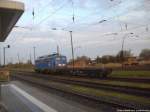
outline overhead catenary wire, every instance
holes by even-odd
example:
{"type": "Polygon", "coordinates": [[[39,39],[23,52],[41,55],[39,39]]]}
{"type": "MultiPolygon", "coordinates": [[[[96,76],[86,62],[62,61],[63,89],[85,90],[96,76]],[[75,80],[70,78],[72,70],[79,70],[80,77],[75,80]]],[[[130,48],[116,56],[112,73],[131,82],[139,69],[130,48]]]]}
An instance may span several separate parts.
{"type": "MultiPolygon", "coordinates": [[[[35,14],[35,8],[34,10],[33,5],[32,8],[33,8],[32,11],[32,19],[34,27],[41,24],[42,23],[51,16],[52,16],[58,12],[60,10],[68,3],[68,0],[67,1],[67,2],[64,2],[63,5],[62,5],[58,8],[52,13],[42,20],[37,24],[34,24],[35,14]]],[[[22,34],[19,39],[20,40],[24,39],[23,38],[23,36],[24,38],[27,33],[23,33],[25,34],[21,33],[22,34]]],[[[34,28],[30,28],[31,30],[30,31],[34,28]]],[[[31,1],[30,1],[31,3],[33,2],[31,1]]],[[[15,42],[10,42],[13,43],[15,42]]],[[[24,28],[23,26],[22,28],[24,28]]],[[[26,27],[25,26],[25,28],[26,28],[26,27]]],[[[15,40],[14,39],[14,41],[15,41],[15,40]]]]}
{"type": "MultiPolygon", "coordinates": [[[[97,24],[99,23],[95,23],[93,24],[97,24]]],[[[115,15],[113,18],[116,17],[115,15]]],[[[91,23],[91,25],[92,25],[92,24],[91,23]]]]}
{"type": "Polygon", "coordinates": [[[119,19],[119,15],[116,14],[116,11],[113,11],[114,14],[117,15],[116,18],[120,27],[121,32],[123,29],[121,22],[119,19]]]}
{"type": "MultiPolygon", "coordinates": [[[[62,5],[49,15],[47,16],[35,25],[36,26],[37,26],[46,21],[47,19],[55,14],[63,8],[65,7],[65,5],[69,2],[64,2],[63,5],[62,5]]],[[[67,0],[67,1],[68,1],[69,0],[67,0]]]]}
{"type": "MultiPolygon", "coordinates": [[[[63,8],[65,4],[65,2],[62,6],[57,9],[55,10],[57,11],[55,11],[51,14],[40,21],[39,23],[35,24],[35,26],[36,26],[42,23],[46,20],[51,16],[54,16],[52,15],[56,14],[56,12],[63,8]]],[[[71,0],[73,11],[73,18],[72,16],[73,23],[75,21],[75,17],[74,6],[74,2],[75,1],[71,0]]],[[[35,11],[33,7],[32,15],[34,15],[33,18],[35,18],[35,11]]],[[[46,5],[49,5],[53,0],[48,4],[46,5]]],[[[67,0],[67,1],[68,1],[69,0],[67,0]]],[[[37,16],[37,15],[36,14],[36,16],[37,16]]]]}
{"type": "MultiPolygon", "coordinates": [[[[115,18],[117,18],[118,21],[119,19],[119,17],[128,12],[130,11],[128,10],[118,15],[116,15],[111,17],[105,18],[105,16],[103,20],[109,21],[115,18]]],[[[93,22],[89,24],[85,23],[82,23],[79,25],[83,24],[81,25],[86,25],[86,28],[88,26],[97,25],[100,23],[98,22],[93,22]]],[[[125,29],[128,30],[128,25],[130,25],[126,22],[123,22],[122,20],[122,24],[124,24],[125,29]]],[[[61,29],[65,29],[69,28],[70,25],[74,23],[72,22],[68,24],[64,27],[61,29]]],[[[80,19],[79,19],[75,21],[80,21],[80,23],[83,19],[84,20],[89,17],[89,15],[87,16],[86,16],[80,19]],[[81,19],[82,19],[82,20],[81,21],[81,19]]],[[[122,31],[123,30],[123,26],[121,24],[121,20],[119,23],[121,30],[122,31]]],[[[145,29],[146,31],[150,30],[148,28],[148,25],[145,29]]],[[[115,7],[118,6],[117,4],[115,7]]],[[[123,2],[119,3],[120,4],[123,2]]],[[[114,8],[114,7],[113,6],[113,8],[114,8]]],[[[91,16],[92,15],[90,15],[90,16],[91,16]]],[[[101,15],[101,17],[102,17],[102,16],[101,15]]]]}
{"type": "MultiPolygon", "coordinates": [[[[100,24],[100,21],[92,22],[93,23],[87,24],[87,23],[80,23],[80,25],[86,25],[86,28],[87,26],[99,25],[100,24]]],[[[127,12],[121,13],[120,15],[114,16],[113,17],[106,18],[101,21],[107,21],[107,22],[110,21],[112,19],[121,16],[127,12]]],[[[69,25],[73,24],[73,23],[69,24],[67,26],[62,28],[62,29],[66,29],[69,28],[69,25]]],[[[121,26],[121,29],[122,29],[122,26],[121,26]]],[[[120,25],[121,25],[121,22],[120,25]]],[[[89,17],[87,16],[87,17],[89,17]]],[[[128,12],[128,11],[127,11],[128,12]]]]}
{"type": "MultiPolygon", "coordinates": [[[[32,5],[31,8],[31,10],[26,10],[26,14],[28,12],[32,13],[32,15],[33,15],[33,9],[34,8],[34,13],[36,13],[36,16],[33,18],[36,19],[40,14],[39,13],[44,11],[53,1],[54,1],[56,0],[52,0],[49,2],[38,11],[37,11],[35,6],[33,7],[33,6],[32,3],[33,4],[32,0],[29,0],[29,4],[31,4],[32,5]]],[[[26,23],[29,23],[33,17],[33,16],[30,16],[29,17],[29,21],[26,23]]]]}
{"type": "MultiPolygon", "coordinates": [[[[88,43],[86,45],[82,45],[82,46],[86,46],[90,44],[90,45],[94,45],[102,42],[101,41],[95,41],[88,44],[88,43]]],[[[134,40],[146,40],[147,41],[147,40],[150,40],[150,38],[147,37],[146,36],[142,38],[136,38],[134,40]]],[[[107,34],[104,34],[100,36],[103,37],[107,36],[107,34]]],[[[137,35],[134,36],[134,37],[140,37],[137,35]]],[[[112,42],[112,39],[110,40],[109,41],[112,42]]],[[[141,33],[144,33],[144,32],[141,32],[141,33]]],[[[116,39],[113,39],[113,40],[116,40],[116,39]]],[[[119,40],[117,39],[117,40],[119,40]]],[[[107,40],[108,41],[108,40],[107,40]]]]}
{"type": "MultiPolygon", "coordinates": [[[[148,26],[150,24],[139,25],[133,28],[129,28],[128,26],[130,26],[128,24],[130,23],[124,22],[124,25],[126,30],[140,28],[141,27],[145,27],[147,28],[144,30],[148,31],[148,26]],[[146,26],[147,26],[147,27],[146,27],[146,26]]],[[[130,11],[125,11],[127,12],[124,12],[119,15],[115,16],[105,19],[103,20],[108,21],[112,20],[112,19],[117,17],[117,19],[120,15],[121,16],[126,13],[130,11]]],[[[87,25],[88,26],[98,25],[100,23],[98,22],[92,22],[94,23],[92,23],[88,24],[84,23],[79,25],[84,25],[85,24],[87,29],[87,25]]],[[[122,30],[120,32],[124,31],[123,30],[122,26],[120,26],[122,30]]],[[[63,29],[65,29],[69,27],[68,25],[68,27],[64,27],[63,29]]],[[[121,25],[121,22],[120,23],[121,25]]],[[[122,23],[123,23],[123,22],[122,21],[122,23]]],[[[131,24],[132,24],[132,23],[131,22],[131,24]]],[[[135,23],[135,25],[136,25],[136,24],[135,23]]]]}
{"type": "MultiPolygon", "coordinates": [[[[115,15],[113,18],[116,17],[115,15]]],[[[97,24],[96,22],[95,24],[97,24]]],[[[122,15],[122,14],[121,13],[121,15],[122,15]]],[[[117,15],[117,17],[118,17],[118,16],[117,15]]],[[[111,18],[110,17],[110,19],[111,19],[111,18]]],[[[127,27],[126,28],[127,30],[127,27]]]]}
{"type": "MultiPolygon", "coordinates": [[[[129,30],[124,30],[117,32],[113,32],[105,33],[98,36],[102,37],[114,35],[117,36],[118,35],[126,32],[130,32],[132,30],[139,29],[137,28],[142,28],[148,25],[146,24],[147,25],[142,25],[131,28],[127,29],[129,30]]],[[[146,31],[142,32],[140,33],[146,33],[144,32],[146,31]]],[[[135,35],[136,37],[138,36],[136,35],[135,35]]],[[[142,39],[141,37],[140,39],[142,39]]],[[[149,25],[150,25],[150,24],[149,23],[149,25]]]]}
{"type": "MultiPolygon", "coordinates": [[[[96,13],[94,10],[94,13],[92,13],[89,15],[83,17],[75,21],[77,22],[86,21],[84,20],[89,18],[87,17],[89,17],[96,13]]],[[[67,28],[75,22],[71,22],[69,23],[64,27],[61,29],[66,29],[67,28]]],[[[120,3],[114,6],[115,7],[110,7],[109,10],[116,7],[123,2],[120,2],[120,3]]],[[[105,15],[104,14],[102,15],[101,16],[101,17],[105,15]]]]}
{"type": "Polygon", "coordinates": [[[49,2],[41,8],[38,12],[38,13],[42,12],[50,5],[51,5],[52,2],[56,0],[52,0],[49,2]]]}
{"type": "MultiPolygon", "coordinates": [[[[43,7],[39,12],[37,10],[35,10],[35,6],[31,6],[32,8],[31,14],[32,12],[31,16],[32,15],[32,21],[33,19],[33,13],[34,15],[34,22],[37,18],[38,20],[38,18],[40,14],[38,13],[41,12],[47,8],[45,7],[47,7],[54,1],[56,0],[51,0],[48,4],[43,7]],[[34,8],[34,12],[33,10],[34,8]],[[36,12],[36,16],[35,14],[36,12]]],[[[36,24],[35,25],[34,23],[35,27],[39,25],[48,19],[49,17],[54,15],[55,14],[65,6],[65,4],[69,2],[68,1],[68,0],[67,1],[67,2],[65,3],[61,6],[56,9],[54,10],[56,11],[54,11],[49,15],[36,24]]],[[[30,0],[30,4],[33,4],[32,1],[33,0],[30,0]]],[[[31,20],[30,20],[26,23],[29,23],[31,20]]]]}

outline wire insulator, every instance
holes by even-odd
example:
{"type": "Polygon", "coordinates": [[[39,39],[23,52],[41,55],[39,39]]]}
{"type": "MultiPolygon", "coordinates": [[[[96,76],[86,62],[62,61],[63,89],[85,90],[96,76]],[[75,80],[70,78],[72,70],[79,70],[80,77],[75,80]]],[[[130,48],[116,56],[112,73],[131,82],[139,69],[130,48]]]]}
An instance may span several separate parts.
{"type": "Polygon", "coordinates": [[[33,20],[35,16],[35,14],[34,7],[32,12],[33,20]]]}

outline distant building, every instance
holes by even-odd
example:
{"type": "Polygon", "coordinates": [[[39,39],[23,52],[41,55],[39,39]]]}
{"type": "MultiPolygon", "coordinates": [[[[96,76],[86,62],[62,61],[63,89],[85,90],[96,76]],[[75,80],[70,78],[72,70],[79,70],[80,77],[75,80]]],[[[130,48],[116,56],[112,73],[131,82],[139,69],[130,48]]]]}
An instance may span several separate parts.
{"type": "Polygon", "coordinates": [[[137,57],[125,57],[125,61],[122,63],[126,66],[139,65],[139,61],[138,61],[137,57]]]}
{"type": "MultiPolygon", "coordinates": [[[[90,58],[89,58],[85,56],[81,56],[83,57],[78,57],[78,58],[74,60],[74,67],[88,67],[90,64],[91,63],[90,58]]],[[[72,66],[73,63],[72,60],[67,64],[70,66],[72,66]]]]}
{"type": "Polygon", "coordinates": [[[76,62],[75,60],[74,66],[77,67],[87,67],[89,63],[85,60],[77,60],[76,62]]]}

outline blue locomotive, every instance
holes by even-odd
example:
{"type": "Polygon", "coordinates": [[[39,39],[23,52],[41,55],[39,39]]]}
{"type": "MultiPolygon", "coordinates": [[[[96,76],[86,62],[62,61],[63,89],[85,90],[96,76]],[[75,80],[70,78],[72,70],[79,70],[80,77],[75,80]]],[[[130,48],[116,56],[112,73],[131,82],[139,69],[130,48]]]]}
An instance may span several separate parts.
{"type": "Polygon", "coordinates": [[[52,70],[57,69],[63,67],[65,67],[67,64],[67,60],[66,56],[60,55],[56,53],[54,54],[48,55],[39,57],[36,61],[35,59],[35,68],[38,70],[44,71],[45,70],[52,70]]]}
{"type": "Polygon", "coordinates": [[[39,57],[39,59],[38,57],[36,61],[35,59],[35,70],[38,72],[45,73],[49,73],[59,75],[67,74],[72,75],[80,75],[84,76],[83,75],[95,77],[107,77],[107,75],[111,73],[111,69],[103,68],[88,67],[84,68],[79,68],[71,67],[67,66],[67,60],[66,56],[61,55],[57,53],[49,55],[39,57]]]}

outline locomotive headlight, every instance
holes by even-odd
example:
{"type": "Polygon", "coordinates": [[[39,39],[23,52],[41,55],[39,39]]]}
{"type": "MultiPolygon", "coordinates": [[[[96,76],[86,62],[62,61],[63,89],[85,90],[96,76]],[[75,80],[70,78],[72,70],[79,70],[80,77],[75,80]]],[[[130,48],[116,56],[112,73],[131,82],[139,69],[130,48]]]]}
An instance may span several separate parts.
{"type": "Polygon", "coordinates": [[[58,64],[58,66],[62,66],[62,64],[58,64]]]}
{"type": "Polygon", "coordinates": [[[67,64],[58,64],[58,66],[65,66],[67,64]]]}
{"type": "Polygon", "coordinates": [[[67,64],[62,64],[62,66],[65,66],[67,64]]]}

